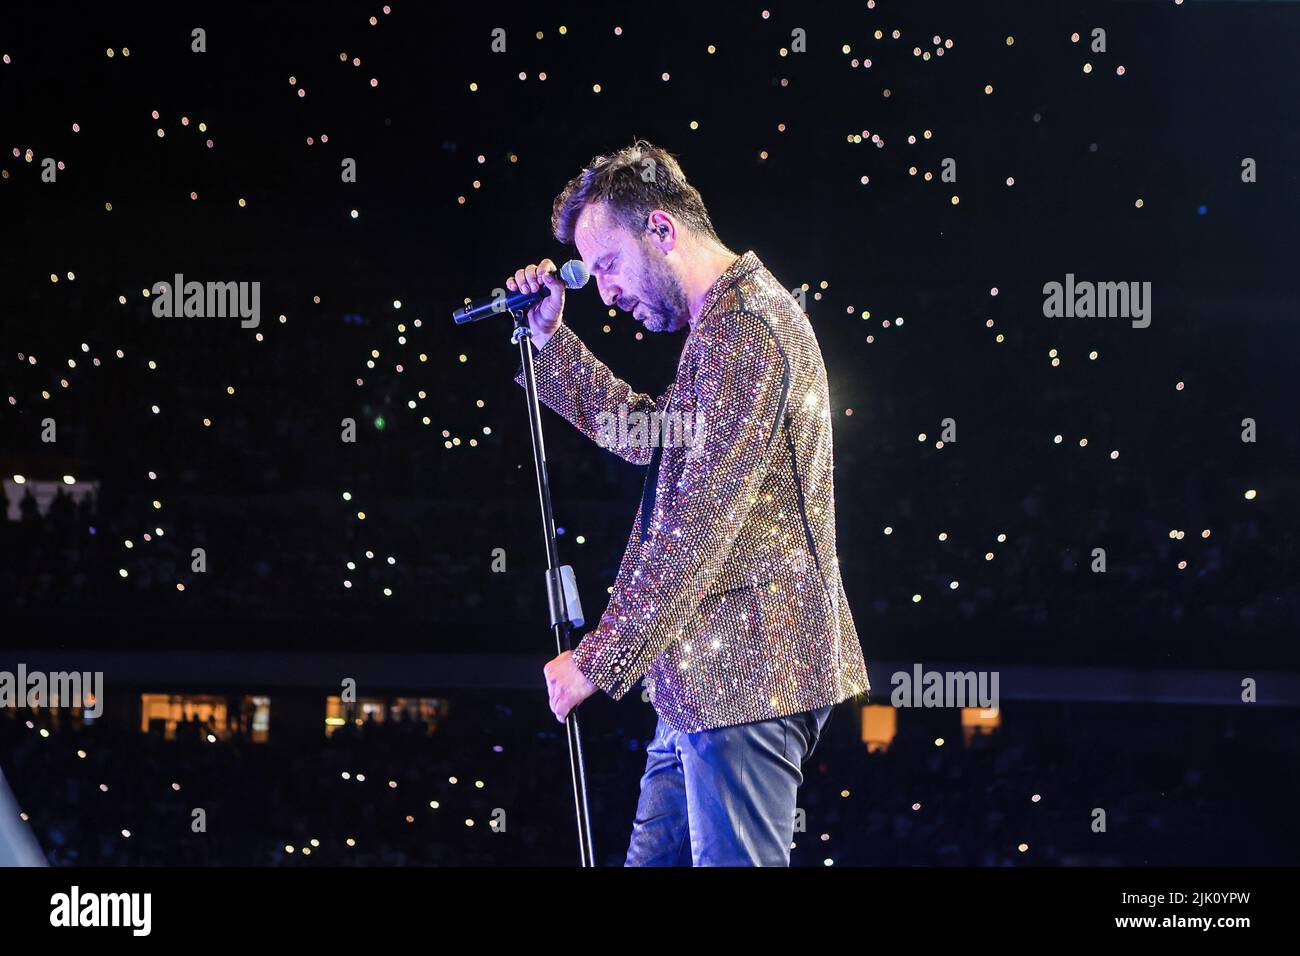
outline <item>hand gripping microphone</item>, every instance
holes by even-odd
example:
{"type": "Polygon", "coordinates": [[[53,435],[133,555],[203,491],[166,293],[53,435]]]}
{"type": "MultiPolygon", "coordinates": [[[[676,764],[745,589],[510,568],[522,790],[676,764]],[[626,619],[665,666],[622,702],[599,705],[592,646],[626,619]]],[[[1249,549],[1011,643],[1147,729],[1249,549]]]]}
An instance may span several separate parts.
{"type": "MultiPolygon", "coordinates": [[[[495,290],[493,295],[469,302],[452,314],[456,324],[465,324],[478,321],[498,314],[507,315],[517,309],[529,308],[549,295],[549,289],[544,286],[536,293],[517,291],[512,293],[503,288],[495,290]]],[[[581,260],[566,261],[558,270],[558,275],[568,289],[577,289],[585,286],[591,275],[581,260]]]]}

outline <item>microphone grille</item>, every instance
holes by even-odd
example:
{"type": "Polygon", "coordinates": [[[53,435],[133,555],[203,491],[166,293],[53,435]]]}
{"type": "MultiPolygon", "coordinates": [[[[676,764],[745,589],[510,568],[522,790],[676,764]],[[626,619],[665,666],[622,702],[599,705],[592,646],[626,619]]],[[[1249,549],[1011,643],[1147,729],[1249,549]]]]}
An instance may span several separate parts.
{"type": "Polygon", "coordinates": [[[565,262],[559,269],[559,274],[566,287],[573,289],[583,288],[590,278],[590,272],[581,260],[572,259],[565,262]]]}

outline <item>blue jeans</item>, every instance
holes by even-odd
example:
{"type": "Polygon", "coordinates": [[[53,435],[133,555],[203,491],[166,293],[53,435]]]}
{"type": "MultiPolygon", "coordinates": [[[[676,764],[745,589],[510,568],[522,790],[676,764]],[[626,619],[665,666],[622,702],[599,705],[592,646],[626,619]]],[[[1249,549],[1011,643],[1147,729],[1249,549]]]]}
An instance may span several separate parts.
{"type": "Polygon", "coordinates": [[[660,719],[653,739],[649,743],[634,826],[626,858],[625,866],[788,866],[795,818],[797,791],[803,780],[801,766],[813,751],[833,708],[827,706],[805,713],[693,733],[678,732],[660,719]]]}

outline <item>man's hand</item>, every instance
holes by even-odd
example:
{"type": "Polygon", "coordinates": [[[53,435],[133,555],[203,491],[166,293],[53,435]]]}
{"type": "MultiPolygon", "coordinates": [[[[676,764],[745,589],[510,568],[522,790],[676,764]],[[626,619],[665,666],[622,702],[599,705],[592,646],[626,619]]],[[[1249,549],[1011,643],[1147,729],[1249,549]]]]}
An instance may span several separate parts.
{"type": "Polygon", "coordinates": [[[549,694],[551,709],[559,722],[563,723],[571,710],[593,694],[598,689],[578,668],[572,659],[572,651],[565,651],[545,665],[544,672],[549,694]]]}
{"type": "Polygon", "coordinates": [[[533,294],[544,288],[550,291],[548,296],[529,309],[527,315],[534,345],[540,351],[561,323],[565,296],[564,282],[556,275],[557,267],[548,257],[537,264],[531,264],[518,270],[506,280],[506,286],[511,292],[520,291],[533,294]]]}

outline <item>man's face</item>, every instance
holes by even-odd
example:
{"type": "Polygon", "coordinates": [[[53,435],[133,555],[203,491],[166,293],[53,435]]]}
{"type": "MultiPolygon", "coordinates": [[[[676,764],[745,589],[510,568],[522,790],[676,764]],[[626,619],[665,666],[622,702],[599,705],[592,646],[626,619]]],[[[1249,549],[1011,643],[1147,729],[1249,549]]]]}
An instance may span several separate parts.
{"type": "Polygon", "coordinates": [[[689,325],[689,312],[685,293],[664,252],[648,241],[648,234],[634,234],[614,217],[605,203],[591,203],[583,208],[575,224],[574,242],[594,278],[603,302],[628,312],[648,330],[653,332],[676,331],[689,325]]]}

